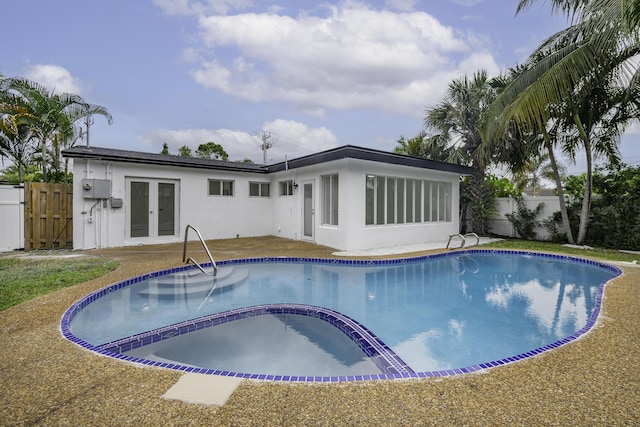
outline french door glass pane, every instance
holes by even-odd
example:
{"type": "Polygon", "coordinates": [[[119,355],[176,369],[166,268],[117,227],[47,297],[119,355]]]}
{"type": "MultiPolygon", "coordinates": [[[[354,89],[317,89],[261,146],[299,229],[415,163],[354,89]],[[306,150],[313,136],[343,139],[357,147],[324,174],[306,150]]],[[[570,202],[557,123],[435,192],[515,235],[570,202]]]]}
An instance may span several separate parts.
{"type": "Polygon", "coordinates": [[[158,183],[158,235],[160,236],[175,235],[175,185],[171,183],[158,183]]]}
{"type": "Polygon", "coordinates": [[[131,198],[130,202],[131,210],[131,237],[149,237],[149,183],[132,181],[131,184],[131,198]]]}

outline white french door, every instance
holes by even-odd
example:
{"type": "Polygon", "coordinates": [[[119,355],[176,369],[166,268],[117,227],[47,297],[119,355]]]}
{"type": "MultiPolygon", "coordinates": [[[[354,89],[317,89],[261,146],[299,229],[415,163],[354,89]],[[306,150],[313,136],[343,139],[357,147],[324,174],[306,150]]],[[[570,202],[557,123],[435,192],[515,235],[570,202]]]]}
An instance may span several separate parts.
{"type": "Polygon", "coordinates": [[[179,181],[175,180],[147,179],[143,178],[127,178],[127,184],[129,212],[127,216],[127,234],[130,239],[137,239],[160,240],[164,237],[179,235],[178,204],[179,181]]]}

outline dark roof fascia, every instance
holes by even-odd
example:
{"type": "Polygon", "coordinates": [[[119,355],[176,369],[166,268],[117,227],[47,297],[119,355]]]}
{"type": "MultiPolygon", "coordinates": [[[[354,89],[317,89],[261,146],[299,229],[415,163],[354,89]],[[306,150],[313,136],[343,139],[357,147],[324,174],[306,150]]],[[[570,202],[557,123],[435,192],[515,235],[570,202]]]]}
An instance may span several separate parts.
{"type": "Polygon", "coordinates": [[[215,160],[159,154],[107,148],[78,146],[63,150],[62,154],[64,157],[118,162],[169,166],[219,170],[241,172],[248,172],[264,174],[269,173],[265,165],[236,162],[215,160]]]}
{"type": "Polygon", "coordinates": [[[383,163],[435,170],[446,172],[456,173],[460,175],[471,175],[472,168],[465,166],[414,157],[372,149],[348,145],[340,147],[267,166],[269,173],[276,172],[308,166],[346,158],[358,159],[383,163]]]}
{"type": "Polygon", "coordinates": [[[128,163],[145,164],[206,169],[267,174],[349,158],[446,172],[469,176],[472,172],[472,168],[459,165],[397,154],[368,148],[347,145],[270,165],[243,163],[186,157],[107,148],[78,146],[63,150],[62,156],[72,158],[90,159],[128,163]]]}

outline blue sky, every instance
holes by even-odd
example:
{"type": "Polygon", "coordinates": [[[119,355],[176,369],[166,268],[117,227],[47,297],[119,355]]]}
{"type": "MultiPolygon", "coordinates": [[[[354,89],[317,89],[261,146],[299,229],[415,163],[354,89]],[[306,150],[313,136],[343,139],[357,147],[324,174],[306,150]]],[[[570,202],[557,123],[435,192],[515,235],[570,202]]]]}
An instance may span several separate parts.
{"type": "MultiPolygon", "coordinates": [[[[91,130],[91,145],[159,153],[165,141],[173,154],[184,144],[193,148],[210,140],[222,145],[233,160],[248,158],[260,163],[263,159],[255,133],[265,130],[274,133],[274,146],[268,151],[268,162],[280,161],[347,144],[392,151],[400,136],[412,137],[420,131],[425,110],[441,101],[447,83],[485,68],[492,77],[524,60],[540,41],[567,25],[563,17],[551,15],[547,2],[541,0],[525,12],[515,16],[516,0],[410,0],[313,2],[296,0],[135,0],[83,1],[20,0],[3,5],[3,24],[0,28],[0,74],[27,77],[57,91],[77,93],[89,102],[107,107],[115,119],[111,127],[98,115],[91,130]]],[[[639,131],[634,127],[622,140],[623,162],[640,164],[639,131]]],[[[583,162],[580,157],[572,170],[579,170],[583,162]]]]}

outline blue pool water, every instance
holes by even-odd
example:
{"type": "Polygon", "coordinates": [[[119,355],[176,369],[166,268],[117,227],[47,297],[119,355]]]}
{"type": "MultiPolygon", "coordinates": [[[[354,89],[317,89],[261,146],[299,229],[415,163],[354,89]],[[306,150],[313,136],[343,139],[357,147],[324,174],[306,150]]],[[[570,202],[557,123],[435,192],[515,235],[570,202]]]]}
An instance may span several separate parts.
{"type": "Polygon", "coordinates": [[[598,263],[561,256],[499,251],[468,250],[418,258],[388,261],[354,261],[287,259],[242,260],[219,263],[220,269],[215,281],[191,269],[179,269],[151,274],[111,286],[78,302],[64,315],[62,328],[65,336],[88,348],[110,354],[117,348],[132,357],[206,368],[243,373],[288,375],[356,375],[388,373],[385,367],[398,361],[406,364],[409,373],[426,372],[460,372],[461,368],[491,366],[490,362],[519,360],[533,350],[549,349],[574,339],[592,326],[598,314],[604,283],[621,273],[617,268],[598,263]],[[252,310],[231,319],[225,314],[249,307],[277,306],[296,304],[327,309],[330,320],[318,322],[297,318],[259,316],[252,310]],[[184,336],[172,346],[172,339],[156,338],[167,342],[147,346],[154,338],[138,339],[134,349],[115,346],[131,337],[183,322],[204,318],[225,319],[220,326],[198,323],[204,331],[182,331],[169,334],[184,336]],[[367,339],[380,342],[382,350],[369,351],[362,345],[352,351],[340,339],[354,330],[337,331],[333,325],[339,315],[347,316],[367,339]],[[272,359],[282,357],[283,348],[295,349],[308,348],[290,360],[309,359],[304,369],[285,372],[293,363],[285,362],[275,369],[272,359]],[[213,355],[206,361],[194,353],[199,344],[205,349],[200,353],[213,355]],[[340,370],[341,360],[358,369],[340,370]],[[272,336],[267,334],[280,330],[294,331],[272,336]],[[289,328],[280,327],[288,322],[299,326],[289,328]],[[260,347],[260,338],[272,347],[260,347]],[[246,358],[245,365],[235,363],[246,358]],[[379,363],[380,357],[391,362],[379,363]],[[316,370],[313,365],[327,365],[316,370]]]}

